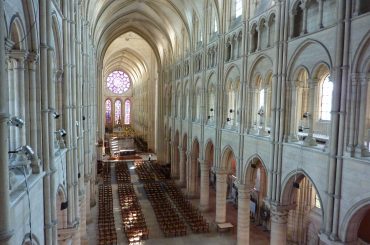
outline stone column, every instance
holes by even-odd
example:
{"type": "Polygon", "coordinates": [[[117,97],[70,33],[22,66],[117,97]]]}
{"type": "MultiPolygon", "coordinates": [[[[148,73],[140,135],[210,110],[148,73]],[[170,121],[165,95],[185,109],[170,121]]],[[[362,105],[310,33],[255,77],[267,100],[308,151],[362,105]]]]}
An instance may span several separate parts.
{"type": "Polygon", "coordinates": [[[51,204],[50,202],[51,198],[55,199],[55,196],[51,197],[51,179],[50,174],[51,174],[49,154],[49,143],[52,143],[52,139],[49,139],[49,128],[48,115],[49,111],[48,96],[48,76],[47,72],[48,62],[48,45],[47,47],[48,40],[47,36],[48,32],[47,25],[48,18],[47,5],[47,0],[41,0],[40,3],[40,41],[41,45],[40,52],[40,66],[43,70],[40,72],[41,88],[41,101],[42,121],[42,155],[43,169],[46,173],[44,180],[44,184],[43,188],[44,192],[44,222],[45,244],[53,244],[52,229],[53,228],[51,212],[51,204]]]}
{"type": "Polygon", "coordinates": [[[266,24],[265,22],[265,26],[267,29],[267,47],[270,47],[271,45],[270,40],[271,42],[270,38],[271,40],[270,30],[271,32],[269,24],[269,20],[267,20],[266,24]]]}
{"type": "Polygon", "coordinates": [[[171,150],[170,148],[171,157],[171,163],[170,161],[171,167],[171,178],[175,179],[177,177],[176,168],[175,170],[175,165],[179,163],[174,162],[176,161],[175,156],[176,146],[174,142],[172,140],[171,145],[171,150]]]}
{"type": "Polygon", "coordinates": [[[197,195],[196,191],[197,187],[195,186],[199,183],[197,183],[198,173],[197,169],[198,161],[198,156],[192,153],[190,153],[188,159],[189,166],[188,167],[189,171],[188,178],[188,188],[189,186],[188,192],[188,196],[190,197],[194,197],[197,195]]]}
{"type": "Polygon", "coordinates": [[[237,228],[237,244],[240,245],[249,245],[250,222],[250,191],[248,185],[240,184],[238,186],[238,214],[237,223],[238,221],[237,228]]]}
{"type": "Polygon", "coordinates": [[[257,38],[256,51],[262,50],[261,49],[261,34],[262,28],[259,26],[257,26],[256,29],[258,37],[257,38]]]}
{"type": "Polygon", "coordinates": [[[30,111],[29,116],[30,114],[30,144],[35,154],[36,158],[31,162],[32,172],[35,174],[40,173],[40,161],[38,153],[38,141],[37,137],[38,133],[37,114],[37,97],[36,66],[38,62],[38,55],[35,53],[30,53],[27,58],[28,58],[29,81],[30,98],[29,100],[30,106],[29,104],[30,111]]]}
{"type": "Polygon", "coordinates": [[[227,184],[227,172],[223,170],[218,169],[217,171],[216,169],[216,215],[215,222],[218,223],[225,223],[226,221],[226,204],[227,184]]]}
{"type": "Polygon", "coordinates": [[[253,133],[257,133],[258,132],[257,113],[257,112],[259,108],[257,108],[257,96],[258,90],[254,88],[251,88],[249,89],[251,106],[250,109],[250,127],[249,131],[253,133]]]}
{"type": "MultiPolygon", "coordinates": [[[[77,118],[77,100],[76,96],[77,90],[77,84],[76,47],[76,24],[77,26],[75,13],[77,12],[77,8],[76,1],[69,5],[70,9],[69,10],[71,14],[70,17],[71,21],[70,28],[70,36],[69,36],[71,52],[70,60],[71,64],[71,116],[72,124],[70,130],[71,138],[71,142],[72,160],[71,165],[73,165],[72,170],[72,181],[74,201],[74,210],[75,218],[74,223],[77,227],[80,223],[80,198],[79,194],[78,169],[78,137],[76,124],[77,118]]],[[[74,244],[80,244],[80,234],[78,231],[73,237],[74,244]]]]}
{"type": "Polygon", "coordinates": [[[297,131],[298,129],[298,120],[297,115],[298,97],[298,88],[299,84],[298,81],[297,81],[290,86],[291,96],[292,102],[291,100],[290,107],[290,119],[291,123],[290,128],[289,141],[294,142],[298,141],[297,131]]]}
{"type": "Polygon", "coordinates": [[[201,211],[207,211],[209,208],[209,170],[208,163],[204,161],[200,162],[201,173],[200,182],[200,207],[199,207],[201,211]]]}
{"type": "Polygon", "coordinates": [[[353,73],[351,77],[351,94],[349,95],[350,101],[349,111],[351,111],[349,121],[349,129],[347,135],[348,144],[347,147],[347,151],[351,153],[354,152],[354,148],[356,143],[357,143],[355,139],[355,131],[357,128],[356,123],[357,125],[358,120],[356,120],[357,118],[356,113],[352,113],[356,111],[356,109],[357,103],[356,98],[358,98],[358,94],[360,93],[358,78],[357,73],[353,73]]]}
{"type": "MultiPolygon", "coordinates": [[[[6,92],[8,91],[3,87],[7,87],[7,83],[0,83],[1,88],[0,91],[1,95],[0,102],[1,100],[0,106],[1,110],[0,115],[0,197],[1,195],[0,202],[0,244],[8,245],[12,244],[10,240],[14,233],[15,232],[11,229],[10,210],[9,182],[8,157],[8,128],[7,123],[9,119],[7,114],[3,113],[7,111],[8,102],[4,100],[7,99],[6,92]]],[[[0,61],[4,60],[3,51],[0,44],[0,61]]],[[[1,81],[4,81],[4,72],[2,68],[0,72],[0,77],[1,81]]],[[[0,1],[0,9],[3,9],[2,5],[4,1],[0,1]]]]}
{"type": "Polygon", "coordinates": [[[188,197],[192,197],[191,189],[192,181],[192,172],[191,174],[192,166],[192,156],[191,151],[188,151],[184,154],[186,154],[186,160],[184,161],[185,165],[185,184],[187,192],[188,197]]]}
{"type": "MultiPolygon", "coordinates": [[[[289,27],[289,36],[290,38],[294,38],[294,26],[293,22],[294,24],[295,15],[297,14],[295,10],[294,11],[292,14],[291,12],[289,18],[290,20],[291,25],[290,23],[289,27]]],[[[277,30],[279,29],[276,29],[276,32],[278,32],[277,30]]]]}
{"type": "Polygon", "coordinates": [[[355,152],[356,156],[361,157],[362,157],[364,152],[367,151],[365,144],[364,146],[364,141],[365,141],[364,137],[366,134],[365,129],[366,131],[366,112],[367,96],[370,96],[370,95],[367,94],[368,88],[368,82],[365,74],[359,78],[360,88],[361,86],[360,93],[359,119],[358,130],[358,137],[355,152]]]}
{"type": "MultiPolygon", "coordinates": [[[[11,59],[9,53],[7,53],[7,62],[8,66],[7,75],[8,75],[7,80],[8,84],[7,88],[8,92],[7,96],[8,100],[4,105],[8,105],[6,109],[6,110],[9,115],[7,116],[13,115],[11,116],[15,115],[15,102],[16,98],[15,93],[15,89],[14,74],[13,69],[14,63],[12,57],[11,59]]],[[[9,143],[9,150],[13,150],[17,148],[18,146],[15,141],[16,137],[16,132],[17,128],[13,127],[9,127],[9,138],[11,139],[9,143]]],[[[11,47],[8,48],[11,49],[11,47]]],[[[4,81],[6,81],[5,78],[4,81]]],[[[10,157],[13,158],[13,156],[10,157]]]]}
{"type": "MultiPolygon", "coordinates": [[[[14,81],[15,87],[14,85],[15,93],[15,116],[22,118],[20,119],[26,120],[25,115],[25,78],[24,80],[25,69],[24,64],[26,56],[26,52],[17,50],[11,50],[10,56],[14,63],[13,69],[14,73],[14,81]]],[[[26,136],[25,127],[16,129],[16,147],[18,147],[26,145],[26,136]]],[[[15,164],[27,164],[28,160],[24,154],[17,154],[16,160],[15,164]]]]}
{"type": "MultiPolygon", "coordinates": [[[[5,63],[5,47],[4,42],[5,36],[5,22],[0,20],[0,64],[2,64],[0,71],[0,139],[0,205],[0,244],[7,245],[11,245],[10,240],[14,233],[15,232],[11,229],[10,210],[9,181],[8,158],[8,127],[7,123],[9,118],[8,117],[9,104],[8,97],[8,84],[5,77],[5,70],[3,66],[5,63]]],[[[0,16],[4,16],[4,1],[0,1],[0,16]]]]}
{"type": "Polygon", "coordinates": [[[277,207],[272,206],[271,209],[271,228],[270,245],[283,245],[287,244],[287,227],[288,215],[289,211],[285,209],[281,210],[277,207]]]}
{"type": "Polygon", "coordinates": [[[253,43],[253,36],[254,32],[253,29],[249,31],[249,41],[250,39],[249,53],[250,53],[254,52],[254,48],[255,48],[253,45],[254,41],[253,43]]]}
{"type": "Polygon", "coordinates": [[[186,154],[182,151],[182,147],[179,146],[178,148],[180,153],[180,174],[179,183],[180,187],[181,187],[185,186],[186,182],[185,176],[186,177],[185,171],[186,171],[185,167],[185,163],[184,154],[186,154]]]}
{"type": "Polygon", "coordinates": [[[316,80],[310,80],[308,81],[309,85],[309,99],[308,110],[309,114],[308,116],[309,126],[309,130],[308,135],[305,139],[304,141],[304,145],[309,146],[313,146],[317,145],[315,138],[313,136],[313,132],[314,114],[316,97],[317,89],[316,90],[318,83],[316,80]]]}

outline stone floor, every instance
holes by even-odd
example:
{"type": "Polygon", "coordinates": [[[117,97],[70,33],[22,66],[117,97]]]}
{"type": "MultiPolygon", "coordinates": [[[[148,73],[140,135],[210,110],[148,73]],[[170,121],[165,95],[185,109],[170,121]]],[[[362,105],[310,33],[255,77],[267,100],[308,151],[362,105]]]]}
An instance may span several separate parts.
{"type": "MultiPolygon", "coordinates": [[[[237,209],[229,202],[227,206],[227,222],[232,223],[235,227],[234,232],[222,233],[217,233],[215,223],[214,225],[215,211],[215,191],[210,187],[210,210],[202,214],[210,222],[210,233],[204,234],[195,234],[190,232],[188,228],[188,235],[183,237],[169,238],[164,237],[159,227],[152,208],[149,201],[146,196],[141,183],[138,181],[138,177],[133,169],[130,170],[132,182],[142,207],[144,216],[149,230],[149,239],[140,243],[143,245],[185,245],[189,244],[216,245],[227,245],[236,244],[236,239],[237,209]]],[[[114,178],[112,178],[113,206],[117,232],[118,244],[123,245],[129,244],[128,243],[120,226],[120,221],[121,217],[118,199],[117,186],[114,178]]],[[[264,232],[261,227],[251,224],[250,229],[250,245],[269,245],[269,232],[264,232]]],[[[96,228],[97,212],[97,208],[96,206],[91,209],[93,219],[92,223],[88,224],[87,230],[88,228],[89,245],[97,245],[97,235],[96,228]]],[[[197,207],[199,204],[199,199],[191,199],[192,203],[197,207]]],[[[115,175],[114,168],[111,175],[115,175]]]]}

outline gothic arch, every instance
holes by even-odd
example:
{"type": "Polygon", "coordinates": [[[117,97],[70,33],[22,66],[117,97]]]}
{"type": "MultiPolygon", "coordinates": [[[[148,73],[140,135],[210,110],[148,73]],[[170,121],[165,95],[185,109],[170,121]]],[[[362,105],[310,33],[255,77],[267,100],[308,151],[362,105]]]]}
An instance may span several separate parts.
{"type": "Polygon", "coordinates": [[[317,63],[326,63],[330,67],[332,67],[332,61],[330,53],[326,47],[320,42],[316,40],[312,39],[307,39],[300,44],[296,49],[291,56],[287,65],[287,77],[291,78],[294,73],[293,73],[297,68],[303,64],[303,60],[306,65],[308,71],[312,71],[317,63]],[[319,62],[316,61],[319,60],[319,62]]]}
{"type": "Polygon", "coordinates": [[[316,184],[308,174],[302,169],[297,168],[297,169],[288,173],[282,183],[280,202],[285,206],[289,206],[291,207],[295,205],[295,200],[297,192],[295,187],[293,185],[294,181],[299,183],[304,177],[306,177],[315,189],[316,192],[319,198],[319,201],[322,208],[321,209],[322,219],[324,216],[324,207],[320,192],[319,191],[316,184]]]}
{"type": "Polygon", "coordinates": [[[263,76],[260,72],[256,72],[253,77],[250,81],[250,88],[256,89],[260,86],[259,85],[258,81],[260,81],[260,83],[263,83],[263,76]]]}
{"type": "MultiPolygon", "coordinates": [[[[228,171],[229,173],[233,170],[233,166],[230,166],[230,161],[229,161],[232,156],[236,161],[235,155],[236,157],[235,152],[232,147],[233,146],[227,145],[226,145],[222,151],[221,156],[220,168],[223,170],[228,171]]],[[[237,166],[235,166],[235,171],[237,168],[237,166]]]]}
{"type": "Polygon", "coordinates": [[[363,38],[359,44],[354,56],[352,63],[352,72],[361,73],[368,73],[370,70],[370,30],[363,38]]]}
{"type": "Polygon", "coordinates": [[[273,65],[273,62],[271,58],[270,57],[263,54],[260,54],[253,62],[250,67],[251,67],[248,77],[250,82],[254,81],[254,79],[257,73],[262,74],[263,74],[262,78],[263,77],[267,74],[266,70],[269,71],[270,71],[273,65]]]}
{"type": "Polygon", "coordinates": [[[295,81],[301,81],[299,80],[301,75],[302,75],[302,71],[303,72],[307,74],[307,78],[310,78],[311,76],[309,69],[304,65],[299,65],[294,71],[292,74],[291,78],[290,76],[290,81],[292,86],[295,86],[295,81]]]}
{"type": "Polygon", "coordinates": [[[16,15],[12,17],[10,23],[9,33],[8,37],[14,42],[13,49],[18,50],[27,50],[27,40],[25,29],[23,23],[18,15],[16,15]]]}
{"type": "Polygon", "coordinates": [[[212,83],[214,79],[213,79],[216,75],[214,71],[210,73],[209,73],[206,80],[207,82],[208,85],[211,81],[212,83]]]}
{"type": "Polygon", "coordinates": [[[205,147],[205,152],[204,157],[205,155],[205,162],[210,165],[208,166],[211,167],[211,163],[213,166],[214,162],[214,145],[212,139],[208,139],[206,142],[205,147]]]}
{"type": "Polygon", "coordinates": [[[40,243],[36,235],[34,234],[27,233],[27,235],[26,233],[23,239],[22,244],[23,245],[39,245],[40,243]]]}
{"type": "Polygon", "coordinates": [[[252,179],[255,171],[256,166],[252,166],[255,164],[261,164],[262,167],[266,173],[266,178],[268,173],[268,168],[267,168],[265,163],[262,159],[262,158],[259,154],[255,154],[249,158],[246,162],[246,164],[242,174],[242,182],[246,183],[244,184],[249,184],[251,179],[252,179]]]}
{"type": "Polygon", "coordinates": [[[311,70],[312,78],[315,79],[319,78],[323,76],[327,73],[331,74],[330,73],[330,67],[327,63],[323,62],[319,62],[315,65],[314,66],[312,72],[311,70]]]}
{"type": "Polygon", "coordinates": [[[240,78],[240,71],[238,66],[234,64],[232,64],[226,68],[225,72],[225,76],[224,81],[226,82],[231,79],[234,80],[238,78],[239,76],[240,78]]]}
{"type": "Polygon", "coordinates": [[[269,85],[270,81],[272,81],[273,73],[273,71],[272,70],[268,70],[265,75],[263,79],[263,82],[265,87],[269,85]]]}
{"type": "Polygon", "coordinates": [[[353,242],[357,241],[357,233],[360,226],[361,222],[365,215],[370,209],[370,192],[362,196],[361,195],[362,199],[355,204],[348,210],[343,219],[342,225],[340,227],[340,234],[342,234],[341,240],[345,242],[353,242]]]}

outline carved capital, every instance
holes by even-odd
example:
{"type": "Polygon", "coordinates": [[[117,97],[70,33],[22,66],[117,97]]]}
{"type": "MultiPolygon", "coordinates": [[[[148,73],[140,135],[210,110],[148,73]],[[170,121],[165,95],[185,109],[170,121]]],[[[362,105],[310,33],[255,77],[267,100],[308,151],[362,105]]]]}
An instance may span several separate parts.
{"type": "Polygon", "coordinates": [[[289,209],[287,207],[283,206],[271,205],[271,221],[275,223],[282,224],[286,224],[288,220],[289,209]]]}

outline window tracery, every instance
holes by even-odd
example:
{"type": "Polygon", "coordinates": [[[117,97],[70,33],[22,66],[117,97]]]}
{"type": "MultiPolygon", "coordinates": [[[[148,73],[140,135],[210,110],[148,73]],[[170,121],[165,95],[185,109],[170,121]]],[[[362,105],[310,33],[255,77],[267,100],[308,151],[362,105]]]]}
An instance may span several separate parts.
{"type": "Polygon", "coordinates": [[[106,85],[109,91],[110,91],[115,94],[122,94],[127,91],[128,91],[131,85],[130,79],[127,74],[122,71],[113,71],[107,78],[106,85]]]}

